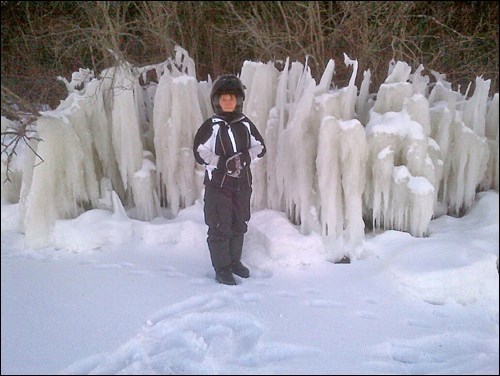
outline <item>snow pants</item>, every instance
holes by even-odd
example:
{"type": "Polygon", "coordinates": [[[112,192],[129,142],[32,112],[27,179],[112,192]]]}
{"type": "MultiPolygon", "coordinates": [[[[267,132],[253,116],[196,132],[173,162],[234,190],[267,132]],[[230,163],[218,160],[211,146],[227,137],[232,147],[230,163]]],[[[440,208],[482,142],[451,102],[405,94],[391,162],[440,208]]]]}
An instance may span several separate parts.
{"type": "Polygon", "coordinates": [[[239,190],[235,191],[226,189],[220,189],[209,185],[205,185],[204,208],[205,223],[209,226],[207,241],[210,253],[212,265],[216,270],[228,266],[232,263],[241,259],[244,235],[247,231],[247,224],[250,219],[250,199],[252,190],[250,186],[243,183],[239,190]]]}

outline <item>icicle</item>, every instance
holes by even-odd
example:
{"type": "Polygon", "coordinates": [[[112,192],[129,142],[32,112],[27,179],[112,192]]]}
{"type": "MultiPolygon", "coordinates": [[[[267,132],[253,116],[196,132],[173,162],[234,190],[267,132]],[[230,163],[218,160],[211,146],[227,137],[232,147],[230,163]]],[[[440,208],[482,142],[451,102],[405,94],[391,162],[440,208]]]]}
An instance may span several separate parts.
{"type": "Polygon", "coordinates": [[[360,247],[364,241],[364,224],[362,214],[362,195],[364,191],[366,172],[366,165],[369,151],[365,133],[363,126],[356,120],[340,121],[341,132],[340,153],[340,166],[342,179],[343,203],[345,216],[344,221],[344,233],[345,245],[347,252],[351,259],[357,258],[360,254],[360,247]]]}
{"type": "Polygon", "coordinates": [[[463,110],[462,120],[466,126],[473,130],[479,137],[484,137],[485,133],[485,124],[487,101],[491,80],[484,80],[480,77],[476,77],[476,87],[474,93],[470,99],[465,102],[463,110]]]}
{"type": "Polygon", "coordinates": [[[326,93],[330,90],[331,87],[333,82],[332,81],[333,74],[335,73],[335,64],[334,60],[330,59],[329,60],[327,66],[324,71],[315,92],[315,95],[318,95],[326,93]]]}
{"type": "Polygon", "coordinates": [[[131,180],[131,184],[134,194],[134,201],[137,211],[135,217],[141,220],[149,221],[160,215],[160,205],[156,190],[156,168],[154,164],[151,160],[144,158],[142,168],[133,175],[131,180]]]}
{"type": "MultiPolygon", "coordinates": [[[[255,125],[262,135],[266,135],[269,112],[275,105],[278,70],[271,64],[245,62],[241,72],[241,78],[243,83],[246,87],[246,98],[244,102],[244,112],[255,125]]],[[[253,183],[251,201],[251,207],[255,210],[261,210],[267,207],[267,178],[266,173],[268,157],[257,161],[251,165],[253,178],[253,183]]]]}
{"type": "Polygon", "coordinates": [[[359,94],[356,101],[356,110],[357,118],[363,125],[367,125],[369,115],[369,111],[374,103],[370,103],[369,98],[369,88],[371,81],[371,73],[369,69],[363,73],[363,80],[361,84],[359,94]]]}
{"type": "Polygon", "coordinates": [[[415,94],[419,94],[425,97],[429,96],[428,95],[427,90],[428,92],[428,86],[430,79],[428,76],[422,76],[421,73],[424,69],[424,65],[420,65],[417,69],[414,74],[410,75],[410,81],[412,82],[413,88],[413,93],[415,94]]]}
{"type": "Polygon", "coordinates": [[[499,190],[499,95],[497,92],[489,104],[486,118],[485,133],[490,152],[490,156],[485,176],[481,182],[480,186],[481,190],[486,190],[493,189],[497,191],[499,190]]]}
{"type": "Polygon", "coordinates": [[[486,171],[489,154],[488,144],[485,137],[479,137],[469,128],[462,122],[456,123],[454,134],[454,147],[450,156],[451,161],[448,186],[449,188],[449,205],[451,213],[458,215],[462,215],[466,210],[470,208],[474,200],[476,193],[476,188],[483,178],[486,171]]]}

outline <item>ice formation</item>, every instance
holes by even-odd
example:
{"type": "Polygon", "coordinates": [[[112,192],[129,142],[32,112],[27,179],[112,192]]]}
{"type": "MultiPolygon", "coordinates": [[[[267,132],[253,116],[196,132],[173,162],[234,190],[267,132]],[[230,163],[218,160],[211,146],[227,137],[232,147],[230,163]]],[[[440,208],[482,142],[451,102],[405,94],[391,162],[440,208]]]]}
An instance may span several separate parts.
{"type": "MultiPolygon", "coordinates": [[[[415,236],[426,236],[430,218],[444,214],[461,215],[470,208],[478,190],[498,189],[499,93],[489,98],[490,81],[477,77],[473,94],[456,92],[443,74],[431,71],[433,84],[420,65],[414,72],[406,62],[391,60],[385,82],[374,92],[370,91],[371,71],[365,70],[359,91],[356,85],[358,62],[344,55],[344,64],[353,69],[348,85],[340,88],[334,85],[335,61],[329,61],[318,84],[312,76],[308,63],[286,61],[280,70],[271,62],[244,62],[240,74],[247,91],[243,111],[254,122],[266,141],[267,156],[252,167],[254,178],[252,210],[269,209],[283,211],[304,235],[316,231],[321,234],[328,259],[335,261],[345,255],[355,259],[361,255],[366,228],[406,231],[415,236]]],[[[119,215],[149,221],[159,216],[172,217],[202,197],[203,168],[195,163],[192,153],[192,141],[197,128],[213,112],[209,97],[213,79],[197,82],[194,62],[183,48],[176,47],[175,56],[160,64],[138,67],[122,62],[96,76],[89,70],[81,69],[73,74],[71,83],[61,78],[68,90],[68,96],[55,110],[43,112],[36,123],[36,134],[42,141],[31,140],[30,145],[37,154],[24,147],[10,163],[11,181],[6,181],[6,157],[2,154],[2,199],[19,203],[21,225],[29,246],[35,248],[51,244],[51,232],[56,220],[75,217],[94,208],[110,210],[119,215]],[[144,78],[153,70],[159,82],[149,82],[144,78]]],[[[2,131],[13,124],[2,117],[2,131]]]]}

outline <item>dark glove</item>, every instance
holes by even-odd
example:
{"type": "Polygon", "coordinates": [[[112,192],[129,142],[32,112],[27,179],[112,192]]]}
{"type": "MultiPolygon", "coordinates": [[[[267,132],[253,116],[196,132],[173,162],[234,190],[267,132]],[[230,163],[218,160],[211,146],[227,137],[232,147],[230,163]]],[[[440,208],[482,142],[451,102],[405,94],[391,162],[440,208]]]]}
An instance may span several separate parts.
{"type": "Polygon", "coordinates": [[[226,170],[228,175],[234,177],[239,177],[242,167],[240,159],[240,154],[242,153],[239,153],[227,159],[226,164],[226,170]]]}
{"type": "Polygon", "coordinates": [[[220,171],[225,171],[226,169],[226,161],[227,161],[224,157],[220,156],[219,157],[217,165],[217,169],[222,170],[220,171]]]}
{"type": "Polygon", "coordinates": [[[244,167],[251,164],[251,158],[248,150],[246,150],[240,153],[240,162],[243,168],[244,167]]]}

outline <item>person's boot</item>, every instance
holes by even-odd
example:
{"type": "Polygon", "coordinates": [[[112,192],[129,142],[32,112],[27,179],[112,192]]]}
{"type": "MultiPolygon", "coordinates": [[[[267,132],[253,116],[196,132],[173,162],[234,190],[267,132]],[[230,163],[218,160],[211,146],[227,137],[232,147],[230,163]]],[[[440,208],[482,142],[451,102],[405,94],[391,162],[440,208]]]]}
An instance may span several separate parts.
{"type": "Polygon", "coordinates": [[[229,249],[232,261],[236,263],[236,260],[240,260],[242,255],[242,251],[244,239],[244,235],[234,235],[236,236],[232,236],[229,240],[229,249]]]}
{"type": "Polygon", "coordinates": [[[230,268],[231,272],[243,278],[248,278],[250,274],[249,269],[242,264],[241,261],[234,261],[230,266],[230,268]]]}
{"type": "Polygon", "coordinates": [[[229,266],[228,266],[216,269],[215,270],[216,273],[215,278],[219,283],[229,285],[236,285],[236,282],[229,266]]]}

